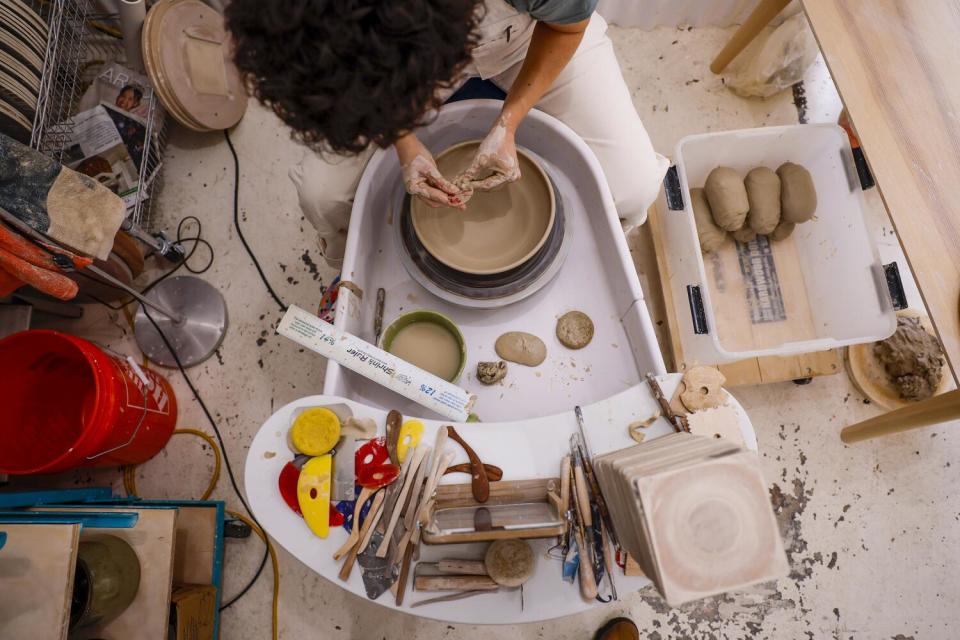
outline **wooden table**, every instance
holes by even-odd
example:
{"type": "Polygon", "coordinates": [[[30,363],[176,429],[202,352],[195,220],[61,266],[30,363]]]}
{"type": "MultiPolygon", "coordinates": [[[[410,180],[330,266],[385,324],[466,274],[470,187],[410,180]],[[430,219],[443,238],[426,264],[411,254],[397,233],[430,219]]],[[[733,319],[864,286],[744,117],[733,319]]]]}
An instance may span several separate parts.
{"type": "MultiPolygon", "coordinates": [[[[810,23],[852,121],[935,328],[944,347],[955,381],[960,363],[960,120],[960,76],[957,71],[960,53],[960,5],[954,0],[802,0],[810,23]]],[[[761,0],[756,9],[710,67],[717,74],[787,4],[786,0],[761,0]]],[[[893,412],[882,417],[886,429],[895,424],[907,428],[931,423],[922,415],[935,413],[937,421],[960,417],[960,398],[951,393],[953,413],[940,404],[924,408],[930,401],[913,406],[909,415],[893,412]]],[[[865,425],[855,425],[859,437],[863,435],[865,425]]]]}
{"type": "MultiPolygon", "coordinates": [[[[960,8],[954,0],[803,0],[803,5],[840,94],[849,113],[932,320],[942,342],[955,380],[960,362],[960,125],[960,84],[956,69],[960,54],[960,8]]],[[[788,2],[784,0],[762,0],[753,14],[742,26],[710,67],[718,74],[788,2]]]]}

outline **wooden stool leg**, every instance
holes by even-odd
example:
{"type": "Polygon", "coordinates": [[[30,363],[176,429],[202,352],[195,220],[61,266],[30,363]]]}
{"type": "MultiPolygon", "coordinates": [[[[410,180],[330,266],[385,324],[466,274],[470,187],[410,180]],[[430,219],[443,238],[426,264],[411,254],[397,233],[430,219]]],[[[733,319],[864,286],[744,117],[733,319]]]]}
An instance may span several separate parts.
{"type": "Polygon", "coordinates": [[[841,440],[848,444],[884,435],[888,435],[960,418],[960,390],[954,390],[926,400],[844,428],[841,432],[841,440]]]}
{"type": "Polygon", "coordinates": [[[790,0],[760,0],[759,4],[734,34],[730,40],[712,62],[710,68],[713,73],[720,74],[727,66],[759,33],[765,27],[772,21],[775,16],[789,4],[790,0]]]}

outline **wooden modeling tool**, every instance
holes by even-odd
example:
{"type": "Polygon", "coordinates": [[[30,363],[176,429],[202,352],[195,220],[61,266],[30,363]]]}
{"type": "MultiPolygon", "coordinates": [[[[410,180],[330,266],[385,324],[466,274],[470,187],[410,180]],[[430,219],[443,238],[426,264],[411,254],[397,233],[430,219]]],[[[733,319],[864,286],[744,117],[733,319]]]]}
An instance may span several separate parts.
{"type": "MultiPolygon", "coordinates": [[[[348,580],[359,551],[359,545],[354,545],[350,551],[338,575],[343,582],[348,580]]],[[[373,513],[381,508],[385,491],[381,489],[377,491],[369,513],[373,513]]],[[[364,521],[360,535],[361,539],[366,538],[368,533],[373,527],[372,518],[368,517],[364,521]]]]}
{"type": "Polygon", "coordinates": [[[409,608],[414,608],[430,604],[453,601],[464,599],[478,595],[491,593],[495,593],[499,590],[468,590],[448,594],[422,600],[411,604],[409,608]]]}
{"type": "MultiPolygon", "coordinates": [[[[419,447],[415,450],[411,463],[403,480],[403,485],[400,493],[397,499],[397,504],[404,504],[414,478],[425,455],[429,448],[427,447],[419,447]]],[[[399,509],[394,508],[385,532],[384,537],[377,551],[376,557],[385,558],[392,538],[393,531],[400,517],[401,513],[399,509]]]]}
{"type": "Polygon", "coordinates": [[[464,450],[469,458],[472,471],[471,479],[473,494],[476,501],[482,503],[486,502],[489,498],[489,479],[486,473],[486,470],[482,462],[474,451],[463,439],[456,431],[453,426],[446,426],[448,437],[458,443],[464,450]]]}
{"type": "Polygon", "coordinates": [[[680,432],[689,432],[685,416],[680,415],[675,412],[666,398],[659,384],[653,375],[648,373],[646,379],[653,395],[660,406],[663,414],[674,427],[675,431],[680,432]]]}
{"type": "Polygon", "coordinates": [[[363,506],[373,493],[375,489],[363,487],[355,502],[354,510],[355,516],[354,525],[347,540],[333,555],[333,560],[338,560],[349,552],[360,540],[360,536],[359,515],[363,506]]]}
{"type": "Polygon", "coordinates": [[[400,466],[399,455],[397,450],[403,418],[402,414],[395,410],[389,410],[386,420],[386,445],[390,455],[390,459],[393,464],[400,466]]]}
{"type": "Polygon", "coordinates": [[[376,297],[376,301],[374,321],[374,331],[375,337],[374,344],[379,345],[383,326],[383,317],[385,302],[385,292],[384,288],[378,288],[376,297]]]}
{"type": "Polygon", "coordinates": [[[366,525],[368,519],[370,522],[370,527],[365,526],[366,532],[361,538],[359,545],[357,548],[358,553],[362,553],[367,547],[376,528],[378,523],[381,519],[383,512],[383,508],[385,500],[386,490],[379,493],[381,498],[379,501],[375,500],[367,514],[364,524],[366,525]]]}
{"type": "MultiPolygon", "coordinates": [[[[494,465],[484,463],[483,466],[486,472],[489,481],[493,482],[501,480],[503,473],[502,469],[494,465]]],[[[460,463],[460,464],[449,466],[444,474],[459,473],[466,473],[471,474],[473,470],[471,463],[460,463]]]]}
{"type": "Polygon", "coordinates": [[[441,573],[467,575],[488,575],[485,563],[481,560],[447,559],[441,559],[437,564],[438,569],[441,573]]]}

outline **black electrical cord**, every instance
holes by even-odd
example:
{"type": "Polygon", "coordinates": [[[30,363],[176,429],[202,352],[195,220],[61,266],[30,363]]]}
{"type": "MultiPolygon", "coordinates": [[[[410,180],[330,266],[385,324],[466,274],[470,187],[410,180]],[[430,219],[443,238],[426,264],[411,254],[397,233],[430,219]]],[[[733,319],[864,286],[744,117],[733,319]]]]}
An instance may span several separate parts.
{"type": "Polygon", "coordinates": [[[230,137],[229,130],[224,129],[224,136],[232,156],[234,164],[234,183],[233,216],[234,223],[240,240],[253,263],[263,283],[271,296],[281,309],[286,312],[287,307],[272,287],[269,282],[257,258],[245,238],[241,228],[239,216],[239,192],[240,170],[239,158],[230,137]]]}
{"type": "MultiPolygon", "coordinates": [[[[256,518],[246,501],[236,481],[230,460],[225,447],[224,441],[217,424],[199,392],[188,375],[177,353],[167,337],[152,317],[146,307],[141,305],[144,314],[156,331],[173,357],[179,371],[201,408],[212,428],[219,444],[231,484],[236,495],[251,518],[261,529],[265,530],[256,518]]],[[[241,591],[225,604],[221,605],[220,612],[231,606],[246,594],[258,580],[263,571],[269,556],[269,550],[265,547],[264,556],[254,576],[241,591]]]]}
{"type": "MultiPolygon", "coordinates": [[[[150,290],[182,268],[186,268],[189,272],[195,275],[203,274],[211,268],[215,258],[215,253],[211,244],[205,239],[201,237],[202,229],[202,224],[196,216],[188,215],[181,219],[177,227],[177,243],[193,242],[192,247],[185,257],[172,268],[149,283],[141,291],[141,295],[146,295],[150,290]],[[194,268],[190,266],[189,261],[201,244],[207,247],[210,254],[209,261],[201,268],[194,268]],[[183,226],[190,221],[194,222],[197,228],[195,236],[183,237],[183,226]]],[[[132,298],[127,302],[120,305],[112,305],[92,295],[87,295],[99,303],[118,312],[136,300],[132,298]]],[[[81,270],[76,272],[79,275],[102,284],[110,284],[81,270]]]]}

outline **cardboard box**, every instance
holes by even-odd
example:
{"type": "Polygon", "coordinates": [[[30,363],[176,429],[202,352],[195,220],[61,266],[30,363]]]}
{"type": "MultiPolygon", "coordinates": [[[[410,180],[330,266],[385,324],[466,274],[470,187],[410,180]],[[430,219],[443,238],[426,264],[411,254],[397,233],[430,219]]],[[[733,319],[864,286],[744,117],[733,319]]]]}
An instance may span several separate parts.
{"type": "Polygon", "coordinates": [[[214,623],[216,612],[216,588],[212,585],[195,585],[188,584],[175,587],[172,594],[170,616],[170,640],[214,640],[214,623]]]}

